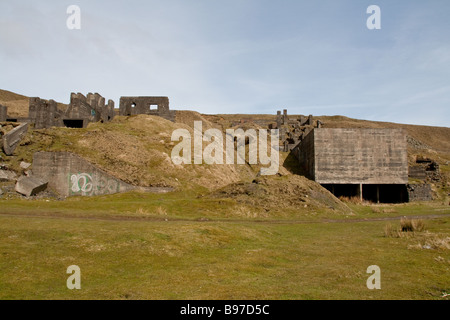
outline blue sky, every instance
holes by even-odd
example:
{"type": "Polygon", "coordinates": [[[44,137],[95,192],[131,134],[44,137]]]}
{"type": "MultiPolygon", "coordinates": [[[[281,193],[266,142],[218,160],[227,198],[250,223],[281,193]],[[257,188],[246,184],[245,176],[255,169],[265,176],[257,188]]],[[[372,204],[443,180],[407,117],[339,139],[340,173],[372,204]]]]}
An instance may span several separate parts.
{"type": "Polygon", "coordinates": [[[413,1],[347,0],[269,0],[209,0],[111,1],[1,0],[0,5],[0,88],[28,95],[69,103],[70,92],[98,92],[107,99],[113,99],[118,107],[120,96],[169,96],[172,109],[194,110],[204,113],[258,113],[275,114],[277,110],[288,109],[288,114],[341,115],[361,119],[450,127],[450,0],[413,1]],[[81,8],[81,30],[70,30],[66,27],[67,9],[72,4],[81,8]],[[366,8],[377,4],[381,9],[381,30],[368,30],[366,8]]]}

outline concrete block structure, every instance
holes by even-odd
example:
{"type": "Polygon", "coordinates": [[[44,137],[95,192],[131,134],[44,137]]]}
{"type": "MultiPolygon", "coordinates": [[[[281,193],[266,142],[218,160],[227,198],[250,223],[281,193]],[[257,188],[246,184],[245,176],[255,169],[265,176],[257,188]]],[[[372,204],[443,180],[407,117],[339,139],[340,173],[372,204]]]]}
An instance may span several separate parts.
{"type": "Polygon", "coordinates": [[[411,184],[407,185],[408,197],[409,201],[429,201],[433,200],[433,195],[432,189],[430,184],[425,183],[423,184],[411,184]]]}
{"type": "Polygon", "coordinates": [[[162,117],[173,122],[175,122],[176,111],[170,110],[169,105],[169,97],[145,97],[141,96],[139,97],[120,97],[119,115],[124,116],[138,115],[139,114],[154,115],[162,117]]]}
{"type": "Polygon", "coordinates": [[[22,139],[26,134],[28,129],[28,123],[23,123],[16,127],[12,130],[3,136],[3,149],[5,154],[9,156],[12,155],[14,151],[19,144],[22,139]]]}
{"type": "Polygon", "coordinates": [[[50,188],[63,196],[89,196],[111,194],[128,191],[136,188],[112,176],[80,157],[74,154],[66,152],[36,152],[33,157],[33,166],[32,171],[34,176],[47,181],[50,188]]]}
{"type": "Polygon", "coordinates": [[[29,122],[34,124],[36,129],[55,127],[85,128],[91,122],[96,122],[100,121],[107,122],[111,121],[114,117],[114,101],[108,99],[108,104],[105,104],[105,99],[97,93],[90,93],[86,96],[80,93],[71,93],[70,103],[66,111],[59,110],[55,101],[51,100],[47,101],[36,97],[30,98],[29,105],[29,122]]]}
{"type": "Polygon", "coordinates": [[[35,195],[47,189],[47,182],[43,180],[36,177],[27,177],[23,176],[18,179],[15,188],[16,192],[28,197],[35,195]]]}
{"type": "Polygon", "coordinates": [[[85,128],[88,123],[101,121],[108,122],[114,118],[114,103],[112,100],[108,100],[108,104],[105,104],[105,99],[97,93],[89,93],[86,97],[80,93],[71,93],[70,105],[64,114],[63,122],[65,127],[85,128]]]}
{"type": "Polygon", "coordinates": [[[400,129],[355,129],[333,128],[314,128],[292,152],[298,159],[305,175],[309,178],[319,183],[338,196],[355,196],[376,202],[404,202],[408,201],[406,186],[408,182],[408,166],[406,133],[400,129]]]}
{"type": "Polygon", "coordinates": [[[58,110],[57,103],[53,100],[46,101],[37,97],[31,97],[29,100],[29,114],[30,122],[35,124],[35,129],[49,128],[54,126],[59,127],[63,126],[62,117],[63,119],[63,111],[58,110]]]}
{"type": "Polygon", "coordinates": [[[292,151],[303,139],[304,137],[308,135],[311,130],[318,126],[318,122],[314,122],[312,115],[309,115],[308,117],[301,115],[295,119],[290,119],[287,113],[287,109],[284,109],[282,115],[281,111],[277,111],[276,124],[269,125],[269,129],[279,129],[280,145],[279,150],[286,152],[292,151]]]}
{"type": "MultiPolygon", "coordinates": [[[[108,122],[112,120],[116,114],[114,100],[108,100],[107,104],[104,97],[97,93],[89,93],[85,96],[81,93],[71,93],[70,102],[66,110],[62,110],[54,100],[45,100],[38,97],[33,97],[29,98],[29,118],[11,119],[8,120],[15,122],[24,122],[34,124],[34,129],[43,129],[53,127],[86,128],[90,122],[108,122]]],[[[171,121],[175,122],[176,111],[169,110],[169,101],[168,97],[121,97],[120,102],[119,114],[127,116],[141,114],[156,115],[171,121]]],[[[0,105],[0,121],[8,121],[7,108],[0,105]]]]}

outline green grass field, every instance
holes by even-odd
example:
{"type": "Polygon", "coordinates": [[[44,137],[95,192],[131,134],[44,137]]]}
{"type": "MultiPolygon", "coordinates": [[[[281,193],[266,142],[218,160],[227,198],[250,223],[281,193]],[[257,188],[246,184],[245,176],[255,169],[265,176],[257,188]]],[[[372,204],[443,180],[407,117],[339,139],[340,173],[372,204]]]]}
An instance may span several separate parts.
{"type": "Polygon", "coordinates": [[[0,299],[309,299],[447,299],[450,292],[450,207],[435,202],[397,205],[350,205],[354,215],[335,215],[305,210],[283,214],[275,212],[263,217],[247,217],[234,214],[237,205],[231,200],[197,198],[194,194],[148,194],[133,192],[124,194],[90,198],[71,198],[65,201],[43,200],[0,200],[0,299]],[[400,232],[399,236],[385,237],[385,230],[387,223],[398,229],[400,222],[397,216],[446,215],[431,219],[423,219],[426,230],[419,232],[400,232]],[[67,269],[72,264],[81,268],[81,290],[69,290],[66,285],[67,269]],[[372,264],[381,268],[381,290],[369,290],[365,284],[370,275],[366,271],[372,264]]]}

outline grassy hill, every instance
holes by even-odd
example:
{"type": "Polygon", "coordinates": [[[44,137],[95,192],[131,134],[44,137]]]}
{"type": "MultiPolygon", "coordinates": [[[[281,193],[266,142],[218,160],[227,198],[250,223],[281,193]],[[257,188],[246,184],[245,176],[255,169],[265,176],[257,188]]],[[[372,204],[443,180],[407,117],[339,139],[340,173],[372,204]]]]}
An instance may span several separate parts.
{"type": "MultiPolygon", "coordinates": [[[[0,89],[0,104],[8,107],[8,114],[11,119],[17,118],[24,118],[28,117],[29,107],[29,97],[18,94],[8,91],[0,89]]],[[[57,103],[59,109],[64,110],[68,107],[66,104],[61,103],[57,103]]]]}
{"type": "MultiPolygon", "coordinates": [[[[278,192],[281,177],[270,177],[260,184],[253,183],[261,166],[255,165],[174,165],[171,159],[171,152],[176,143],[171,141],[172,132],[176,129],[187,129],[193,138],[193,121],[202,121],[204,130],[215,128],[224,130],[244,118],[247,122],[242,124],[243,128],[263,128],[256,123],[275,121],[276,115],[207,115],[192,111],[177,111],[176,124],[159,117],[143,115],[128,117],[116,116],[111,123],[92,123],[85,129],[54,128],[30,131],[16,151],[16,155],[12,157],[3,157],[3,162],[9,167],[20,173],[23,169],[19,165],[21,161],[32,162],[33,154],[38,151],[64,151],[73,152],[83,157],[112,175],[131,184],[145,187],[150,186],[156,187],[169,186],[179,190],[193,190],[200,195],[212,193],[212,197],[222,196],[241,203],[243,212],[252,212],[251,207],[256,206],[267,211],[268,205],[272,208],[284,208],[288,202],[288,207],[295,208],[299,205],[316,209],[333,208],[341,212],[350,210],[317,184],[296,176],[296,161],[286,153],[281,153],[279,176],[285,177],[283,181],[289,192],[278,192]],[[289,203],[293,197],[301,202],[289,203]],[[268,203],[267,198],[273,199],[268,203]],[[296,190],[297,194],[290,191],[296,190]],[[304,195],[313,196],[308,198],[304,195]]],[[[408,134],[408,152],[411,163],[417,155],[430,157],[440,163],[444,178],[442,182],[437,188],[443,197],[447,191],[450,172],[450,128],[408,125],[360,120],[339,116],[321,116],[314,119],[320,119],[325,127],[370,128],[403,128],[408,134]]],[[[2,90],[0,94],[0,103],[8,105],[10,114],[24,114],[22,109],[29,98],[14,93],[2,90]]],[[[290,118],[298,117],[291,114],[290,118]]]]}
{"type": "Polygon", "coordinates": [[[29,101],[28,97],[4,90],[0,90],[0,104],[8,107],[8,115],[13,118],[27,117],[28,115],[29,101]]]}

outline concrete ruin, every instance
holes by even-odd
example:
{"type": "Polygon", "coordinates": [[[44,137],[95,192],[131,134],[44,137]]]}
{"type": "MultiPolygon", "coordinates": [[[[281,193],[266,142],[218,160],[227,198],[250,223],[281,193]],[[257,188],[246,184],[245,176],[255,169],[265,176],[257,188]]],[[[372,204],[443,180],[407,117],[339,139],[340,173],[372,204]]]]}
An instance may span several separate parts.
{"type": "Polygon", "coordinates": [[[48,182],[45,181],[39,178],[33,176],[31,177],[30,177],[23,176],[18,179],[15,187],[15,191],[27,197],[31,196],[36,195],[41,192],[46,190],[48,182]]]}
{"type": "Polygon", "coordinates": [[[97,93],[89,93],[86,97],[80,93],[71,93],[70,105],[64,114],[64,126],[69,127],[82,128],[86,127],[88,123],[101,121],[104,122],[110,122],[114,117],[114,101],[109,99],[107,104],[105,104],[105,99],[97,93]]]}
{"type": "Polygon", "coordinates": [[[89,196],[106,195],[125,192],[138,189],[144,192],[161,193],[172,192],[174,188],[168,187],[138,187],[127,183],[109,174],[77,155],[67,152],[36,152],[33,157],[32,172],[34,177],[39,178],[48,182],[48,187],[60,195],[65,197],[72,196],[89,196]]]}
{"type": "Polygon", "coordinates": [[[6,170],[0,170],[0,182],[3,182],[14,181],[17,179],[17,175],[14,171],[6,170]]]}
{"type": "Polygon", "coordinates": [[[410,202],[413,201],[429,201],[433,200],[433,194],[432,189],[430,184],[425,183],[423,184],[408,184],[407,187],[408,197],[410,202]]]}
{"type": "MultiPolygon", "coordinates": [[[[53,100],[45,100],[38,97],[33,97],[29,98],[29,114],[27,118],[8,118],[7,107],[0,105],[0,122],[4,121],[15,122],[23,122],[33,124],[35,129],[43,129],[53,127],[86,128],[89,123],[94,122],[109,122],[115,117],[116,113],[115,104],[113,100],[106,101],[104,97],[97,93],[88,93],[86,97],[81,93],[71,93],[70,102],[66,109],[53,100]]],[[[170,110],[168,97],[121,97],[118,115],[128,116],[141,114],[154,115],[162,117],[175,123],[176,111],[170,110]]]]}
{"type": "Polygon", "coordinates": [[[136,188],[135,187],[116,178],[103,171],[82,158],[74,154],[66,152],[36,152],[33,158],[33,175],[44,180],[48,181],[48,187],[65,197],[70,196],[86,196],[103,195],[129,191],[136,188]]]}
{"type": "Polygon", "coordinates": [[[7,107],[2,105],[0,105],[0,122],[5,122],[7,119],[7,107]]]}
{"type": "Polygon", "coordinates": [[[47,101],[36,97],[30,98],[29,107],[29,122],[34,123],[36,129],[56,127],[85,128],[91,122],[99,122],[97,121],[108,122],[114,118],[114,101],[108,99],[108,104],[105,104],[105,99],[97,93],[90,93],[86,96],[80,93],[71,93],[70,103],[66,111],[58,109],[57,103],[52,100],[47,101]]]}
{"type": "Polygon", "coordinates": [[[152,115],[159,116],[175,123],[176,111],[170,110],[169,105],[169,97],[140,97],[120,97],[119,115],[124,116],[129,116],[141,114],[152,115]]]}
{"type": "Polygon", "coordinates": [[[293,153],[298,159],[305,175],[309,178],[319,183],[337,196],[357,197],[375,202],[408,202],[408,197],[406,187],[408,180],[408,167],[406,133],[400,129],[354,129],[332,128],[315,128],[294,148],[293,153]]]}
{"type": "Polygon", "coordinates": [[[13,129],[2,137],[3,147],[4,153],[9,156],[12,155],[14,151],[19,144],[22,139],[26,134],[28,129],[28,123],[23,123],[13,129]]]}
{"type": "Polygon", "coordinates": [[[308,117],[301,115],[295,119],[288,118],[287,109],[284,109],[281,115],[281,111],[277,111],[276,124],[269,125],[269,129],[279,129],[280,145],[280,150],[284,152],[288,152],[293,150],[313,129],[320,126],[320,121],[314,121],[312,115],[309,115],[308,117]]]}
{"type": "Polygon", "coordinates": [[[417,157],[415,163],[409,167],[409,178],[416,179],[429,182],[438,182],[441,180],[439,164],[435,161],[431,159],[423,157],[417,157]]]}
{"type": "Polygon", "coordinates": [[[29,122],[34,124],[35,129],[40,129],[53,127],[59,127],[63,126],[62,118],[63,114],[62,110],[58,110],[57,103],[53,100],[44,100],[37,97],[33,97],[29,99],[29,122]]]}

